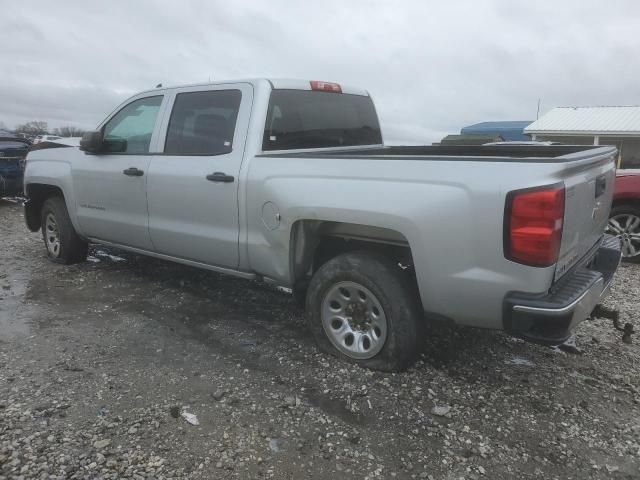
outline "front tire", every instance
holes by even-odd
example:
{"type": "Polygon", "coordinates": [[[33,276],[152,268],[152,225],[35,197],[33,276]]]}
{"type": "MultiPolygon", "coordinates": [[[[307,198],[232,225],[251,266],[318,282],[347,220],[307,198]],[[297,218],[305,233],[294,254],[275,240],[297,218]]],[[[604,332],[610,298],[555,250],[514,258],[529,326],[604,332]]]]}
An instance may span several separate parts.
{"type": "Polygon", "coordinates": [[[306,306],[309,325],[318,345],[323,351],[368,368],[386,371],[402,371],[414,362],[417,356],[423,319],[416,289],[412,285],[397,264],[384,256],[365,252],[351,252],[334,257],[319,268],[312,278],[307,293],[306,306]]]}
{"type": "Polygon", "coordinates": [[[623,260],[636,263],[640,263],[640,208],[634,205],[619,205],[614,207],[611,211],[607,228],[607,232],[618,237],[621,243],[622,249],[623,260]]]}
{"type": "Polygon", "coordinates": [[[63,198],[57,196],[48,198],[44,203],[41,212],[41,229],[48,257],[52,261],[56,263],[67,264],[79,263],[86,260],[88,247],[88,243],[79,237],[72,224],[63,198]]]}

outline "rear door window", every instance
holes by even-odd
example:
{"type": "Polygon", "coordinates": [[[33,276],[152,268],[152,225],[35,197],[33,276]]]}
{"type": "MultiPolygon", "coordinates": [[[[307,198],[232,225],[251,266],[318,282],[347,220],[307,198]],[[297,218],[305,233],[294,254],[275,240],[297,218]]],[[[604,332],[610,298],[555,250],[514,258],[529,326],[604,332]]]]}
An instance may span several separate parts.
{"type": "Polygon", "coordinates": [[[298,90],[282,90],[272,90],[263,140],[263,150],[277,150],[376,145],[382,144],[382,137],[378,120],[372,100],[369,96],[355,95],[320,91],[298,90]]]}
{"type": "Polygon", "coordinates": [[[241,90],[230,90],[215,90],[179,93],[176,97],[169,122],[164,151],[165,155],[218,155],[232,152],[234,133],[242,96],[241,90]]]}
{"type": "Polygon", "coordinates": [[[152,97],[147,97],[133,101],[123,108],[107,122],[104,128],[104,138],[106,141],[113,140],[125,140],[124,150],[117,152],[127,154],[145,154],[149,153],[149,148],[157,117],[163,98],[162,96],[154,96],[152,97]]]}

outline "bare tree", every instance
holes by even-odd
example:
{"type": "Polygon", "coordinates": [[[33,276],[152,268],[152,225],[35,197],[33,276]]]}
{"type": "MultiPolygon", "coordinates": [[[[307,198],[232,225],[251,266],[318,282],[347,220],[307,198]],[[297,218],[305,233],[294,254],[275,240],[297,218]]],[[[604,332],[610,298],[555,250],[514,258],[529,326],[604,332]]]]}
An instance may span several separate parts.
{"type": "Polygon", "coordinates": [[[30,121],[16,127],[16,132],[21,133],[25,133],[31,135],[46,134],[48,130],[48,125],[46,121],[30,121]]]}
{"type": "Polygon", "coordinates": [[[54,129],[54,134],[64,137],[79,137],[83,135],[85,131],[77,127],[71,126],[62,126],[54,129]]]}

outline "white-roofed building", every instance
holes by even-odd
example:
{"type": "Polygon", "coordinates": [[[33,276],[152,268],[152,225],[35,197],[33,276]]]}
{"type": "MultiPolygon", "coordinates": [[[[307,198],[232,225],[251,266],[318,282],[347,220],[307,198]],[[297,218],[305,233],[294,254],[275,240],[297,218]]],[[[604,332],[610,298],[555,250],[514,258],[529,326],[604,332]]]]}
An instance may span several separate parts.
{"type": "Polygon", "coordinates": [[[553,109],[524,129],[524,133],[531,136],[532,140],[547,141],[556,141],[569,144],[616,145],[619,150],[619,167],[624,168],[640,168],[640,106],[596,106],[594,107],[558,107],[553,109]]]}

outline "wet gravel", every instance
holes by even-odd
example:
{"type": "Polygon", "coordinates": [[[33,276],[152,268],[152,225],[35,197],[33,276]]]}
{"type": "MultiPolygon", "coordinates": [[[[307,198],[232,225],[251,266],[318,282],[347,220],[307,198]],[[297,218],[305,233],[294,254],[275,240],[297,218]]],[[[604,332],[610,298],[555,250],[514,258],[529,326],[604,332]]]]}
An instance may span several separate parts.
{"type": "MultiPolygon", "coordinates": [[[[39,234],[27,232],[19,205],[0,202],[0,478],[136,478],[295,479],[304,478],[529,479],[640,479],[640,338],[626,344],[607,319],[584,322],[576,334],[578,354],[524,343],[499,332],[460,328],[434,330],[425,341],[425,353],[414,367],[400,375],[366,371],[317,352],[302,315],[288,295],[265,286],[93,245],[86,263],[68,267],[48,263],[39,234]]],[[[640,266],[623,264],[606,305],[620,311],[621,321],[639,325],[640,266]]]]}

